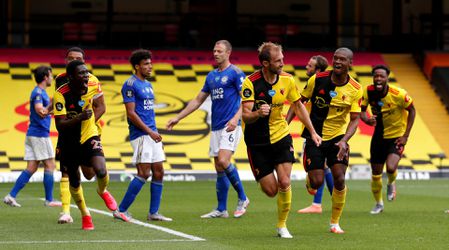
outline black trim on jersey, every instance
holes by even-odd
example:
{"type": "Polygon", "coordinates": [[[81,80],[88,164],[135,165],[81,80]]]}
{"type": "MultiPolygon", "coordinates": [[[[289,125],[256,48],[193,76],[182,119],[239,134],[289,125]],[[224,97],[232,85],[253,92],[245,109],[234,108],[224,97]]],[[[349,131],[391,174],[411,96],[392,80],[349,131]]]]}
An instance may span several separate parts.
{"type": "MultiPolygon", "coordinates": [[[[270,114],[265,117],[260,117],[256,122],[249,124],[245,124],[244,137],[247,145],[266,145],[271,144],[270,135],[269,120],[270,114]]],[[[261,72],[261,77],[252,82],[254,91],[254,105],[252,111],[257,111],[262,104],[272,104],[272,98],[269,94],[269,91],[273,89],[273,86],[279,81],[279,76],[274,84],[272,85],[265,81],[265,80],[261,72]]]]}
{"type": "MultiPolygon", "coordinates": [[[[383,138],[384,131],[384,127],[382,114],[381,110],[384,103],[381,103],[381,99],[386,96],[381,92],[377,91],[374,86],[374,88],[372,89],[368,88],[367,91],[368,98],[368,102],[371,107],[372,114],[376,116],[376,124],[374,132],[373,137],[378,137],[383,138]]],[[[387,92],[386,92],[388,95],[388,85],[387,88],[387,92]]]]}
{"type": "MultiPolygon", "coordinates": [[[[332,83],[331,78],[331,74],[327,75],[329,76],[319,77],[315,78],[315,84],[311,99],[309,100],[312,104],[310,115],[310,118],[315,129],[318,135],[322,136],[322,132],[324,124],[329,112],[329,106],[332,100],[331,91],[335,91],[336,85],[332,83]]],[[[310,138],[310,133],[306,127],[302,133],[302,137],[306,138],[310,138]]]]}
{"type": "MultiPolygon", "coordinates": [[[[58,143],[57,143],[59,147],[63,148],[69,144],[73,145],[73,143],[79,144],[81,137],[81,122],[73,127],[58,131],[58,143]]],[[[66,118],[71,119],[82,112],[82,106],[79,105],[79,100],[80,102],[82,96],[73,94],[73,93],[70,89],[62,94],[65,100],[66,118]]]]}

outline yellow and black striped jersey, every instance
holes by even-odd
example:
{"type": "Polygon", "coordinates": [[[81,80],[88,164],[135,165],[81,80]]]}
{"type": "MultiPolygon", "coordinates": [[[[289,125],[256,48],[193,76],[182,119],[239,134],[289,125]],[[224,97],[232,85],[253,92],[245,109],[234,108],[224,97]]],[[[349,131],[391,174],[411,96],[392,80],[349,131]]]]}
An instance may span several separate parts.
{"type": "Polygon", "coordinates": [[[388,90],[385,96],[380,92],[375,89],[374,85],[370,85],[365,88],[362,103],[362,107],[368,107],[370,104],[372,113],[376,116],[376,121],[375,134],[380,135],[385,139],[401,137],[405,133],[407,122],[407,114],[406,110],[412,106],[413,100],[407,93],[405,90],[395,86],[388,85],[388,90]]]}
{"type": "MultiPolygon", "coordinates": [[[[301,95],[309,100],[311,104],[310,118],[317,133],[322,137],[323,141],[328,141],[340,135],[344,135],[350,120],[350,113],[355,112],[361,112],[361,103],[363,92],[361,85],[350,76],[348,76],[348,81],[343,85],[336,85],[331,81],[332,70],[318,73],[310,78],[301,95]]],[[[305,128],[302,134],[303,138],[310,138],[310,132],[305,128]]]]}
{"type": "Polygon", "coordinates": [[[267,145],[272,144],[280,140],[289,134],[289,128],[287,123],[282,114],[284,103],[287,101],[291,103],[298,101],[300,98],[293,78],[290,74],[283,72],[279,75],[277,81],[273,84],[266,82],[261,71],[259,70],[245,78],[242,88],[242,102],[254,102],[253,111],[257,110],[263,104],[269,104],[271,108],[269,116],[260,118],[255,122],[251,124],[244,124],[244,137],[247,145],[267,145]]]}

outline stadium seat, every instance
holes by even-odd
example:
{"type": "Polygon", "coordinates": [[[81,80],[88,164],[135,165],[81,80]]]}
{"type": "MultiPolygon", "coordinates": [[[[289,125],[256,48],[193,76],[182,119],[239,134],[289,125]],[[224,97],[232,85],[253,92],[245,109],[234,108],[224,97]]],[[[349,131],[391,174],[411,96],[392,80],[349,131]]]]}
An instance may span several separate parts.
{"type": "Polygon", "coordinates": [[[82,23],[81,26],[81,40],[85,42],[96,42],[97,40],[97,28],[96,24],[92,23],[82,23]]]}
{"type": "Polygon", "coordinates": [[[67,22],[63,24],[63,41],[68,42],[78,42],[80,39],[80,34],[81,26],[79,23],[67,22]]]}
{"type": "Polygon", "coordinates": [[[179,26],[176,24],[167,24],[165,25],[164,26],[164,38],[166,43],[169,44],[176,44],[178,41],[179,26]]]}
{"type": "Polygon", "coordinates": [[[285,28],[281,25],[277,24],[266,24],[265,27],[265,33],[266,41],[277,42],[275,43],[280,43],[283,41],[283,37],[285,32],[285,28]]]}

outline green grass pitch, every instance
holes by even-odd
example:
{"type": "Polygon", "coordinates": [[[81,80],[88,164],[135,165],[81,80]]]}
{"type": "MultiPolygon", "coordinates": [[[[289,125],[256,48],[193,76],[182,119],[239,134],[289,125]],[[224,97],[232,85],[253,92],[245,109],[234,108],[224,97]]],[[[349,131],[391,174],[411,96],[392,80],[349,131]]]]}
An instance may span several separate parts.
{"type": "MultiPolygon", "coordinates": [[[[81,230],[80,214],[76,208],[72,208],[73,224],[59,226],[56,222],[61,209],[44,207],[41,198],[44,192],[42,183],[30,183],[20,193],[17,200],[22,204],[22,208],[12,208],[1,203],[0,236],[0,249],[174,249],[416,249],[449,249],[449,214],[445,214],[444,210],[449,208],[449,180],[433,180],[429,181],[397,181],[398,193],[397,200],[393,202],[385,202],[385,211],[379,215],[372,215],[368,212],[374,205],[369,181],[347,181],[349,191],[340,226],[347,232],[342,235],[334,235],[328,232],[328,224],[330,216],[330,196],[326,189],[323,198],[323,215],[299,215],[295,211],[309,205],[313,199],[305,190],[303,181],[293,183],[292,209],[288,221],[288,227],[294,239],[279,239],[275,234],[276,216],[276,199],[267,198],[260,190],[255,182],[244,182],[244,186],[251,203],[246,214],[241,219],[200,219],[200,215],[208,212],[216,206],[215,189],[215,181],[181,182],[165,182],[160,212],[174,219],[174,222],[151,222],[151,224],[186,234],[187,238],[168,232],[140,225],[118,221],[105,214],[92,212],[95,230],[87,232],[81,230]],[[205,241],[196,241],[197,237],[205,241]]],[[[149,205],[149,184],[146,184],[130,209],[134,219],[145,223],[149,205]]],[[[82,183],[88,206],[103,211],[108,211],[96,192],[96,183],[82,183]]],[[[119,203],[129,183],[112,182],[109,189],[119,203]]],[[[228,207],[231,216],[238,198],[232,187],[229,192],[228,207]]],[[[0,184],[0,192],[1,198],[8,193],[13,183],[0,184]]],[[[55,183],[55,197],[59,198],[59,183],[55,183]]],[[[384,181],[384,201],[385,197],[385,179],[384,181]]]]}

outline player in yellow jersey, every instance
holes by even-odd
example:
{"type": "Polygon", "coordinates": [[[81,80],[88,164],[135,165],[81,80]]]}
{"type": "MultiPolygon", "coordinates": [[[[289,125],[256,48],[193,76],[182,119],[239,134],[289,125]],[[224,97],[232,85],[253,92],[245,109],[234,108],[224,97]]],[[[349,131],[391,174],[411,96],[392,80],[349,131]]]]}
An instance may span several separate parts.
{"type": "Polygon", "coordinates": [[[395,182],[397,174],[397,167],[412,128],[416,114],[412,99],[405,90],[388,84],[388,77],[390,73],[390,69],[384,65],[375,65],[372,70],[373,78],[373,84],[366,87],[363,98],[361,118],[363,122],[371,126],[375,126],[375,130],[371,142],[370,150],[371,158],[372,177],[371,188],[376,204],[370,214],[379,214],[384,210],[384,206],[382,198],[382,174],[385,163],[388,178],[387,191],[387,201],[393,201],[396,196],[396,187],[395,182]],[[367,111],[368,105],[371,106],[372,116],[368,118],[367,111]]]}
{"type": "MultiPolygon", "coordinates": [[[[60,190],[62,206],[62,211],[58,220],[58,224],[72,223],[73,220],[70,214],[70,202],[71,198],[69,188],[68,172],[62,164],[60,168],[61,173],[60,190]]],[[[101,116],[105,113],[106,107],[104,102],[104,98],[102,94],[99,94],[94,97],[92,105],[96,123],[100,135],[101,133],[101,129],[100,120],[101,116]]],[[[78,60],[84,62],[85,52],[81,48],[77,47],[72,47],[67,50],[65,59],[67,64],[74,60],[78,60]]],[[[55,90],[65,84],[69,82],[66,72],[64,72],[56,76],[55,81],[55,90]]],[[[85,177],[90,180],[96,175],[93,169],[85,166],[81,166],[81,168],[85,177]]],[[[90,73],[89,74],[89,83],[92,87],[97,86],[100,88],[100,83],[97,77],[90,73]]],[[[59,156],[60,152],[59,147],[59,135],[58,138],[58,142],[56,148],[56,160],[59,160],[59,156]]]]}
{"type": "Polygon", "coordinates": [[[332,213],[330,223],[330,232],[339,234],[344,233],[339,224],[340,218],[344,207],[347,190],[345,183],[345,175],[349,160],[349,148],[348,141],[354,134],[357,128],[361,109],[360,106],[363,92],[360,84],[353,79],[348,73],[353,59],[353,52],[347,48],[339,48],[334,52],[333,59],[333,70],[318,73],[310,78],[307,84],[301,94],[301,102],[310,101],[311,105],[310,118],[317,133],[322,137],[323,141],[320,146],[316,146],[314,142],[310,139],[310,132],[308,128],[305,128],[302,135],[306,140],[303,157],[304,165],[307,172],[306,181],[306,185],[310,194],[316,194],[316,189],[320,188],[323,183],[325,163],[331,170],[334,181],[334,186],[332,194],[332,213]]]}
{"type": "MultiPolygon", "coordinates": [[[[323,72],[327,69],[328,65],[328,61],[324,56],[320,55],[315,55],[310,58],[306,66],[306,74],[309,78],[317,73],[323,72]]],[[[296,211],[301,214],[322,214],[322,199],[324,188],[324,183],[317,191],[314,197],[313,201],[311,205],[305,208],[296,211]]],[[[326,165],[325,168],[325,178],[326,184],[331,196],[332,196],[333,185],[333,179],[331,171],[326,165]]],[[[292,107],[288,111],[286,118],[287,122],[290,124],[294,117],[294,113],[292,107]]],[[[306,107],[310,112],[310,103],[306,103],[306,107]]]]}
{"type": "Polygon", "coordinates": [[[109,176],[106,169],[105,160],[102,147],[94,117],[92,107],[93,97],[98,93],[99,89],[98,85],[93,85],[89,86],[89,74],[86,66],[83,62],[75,60],[69,63],[66,70],[69,79],[69,83],[63,85],[55,92],[54,99],[54,110],[56,126],[59,133],[60,161],[62,166],[66,167],[69,175],[70,188],[70,192],[82,214],[82,229],[87,230],[93,230],[94,228],[90,214],[85,203],[78,169],[80,165],[92,167],[95,173],[98,184],[97,192],[111,211],[117,211],[117,205],[114,198],[106,189],[109,183],[109,176]]]}
{"type": "Polygon", "coordinates": [[[292,194],[290,180],[292,164],[295,160],[293,145],[287,122],[282,115],[283,104],[287,101],[293,106],[296,114],[311,132],[311,138],[316,145],[321,144],[321,139],[315,131],[309,118],[307,111],[302,103],[292,76],[282,71],[284,64],[282,46],[267,41],[258,48],[260,61],[262,68],[244,79],[242,90],[242,105],[243,111],[242,116],[244,123],[244,137],[251,169],[256,180],[265,194],[270,197],[278,195],[277,200],[278,214],[277,233],[280,238],[293,238],[287,229],[286,222],[291,206],[291,200],[292,194]],[[272,173],[276,171],[277,177],[272,173]]]}

